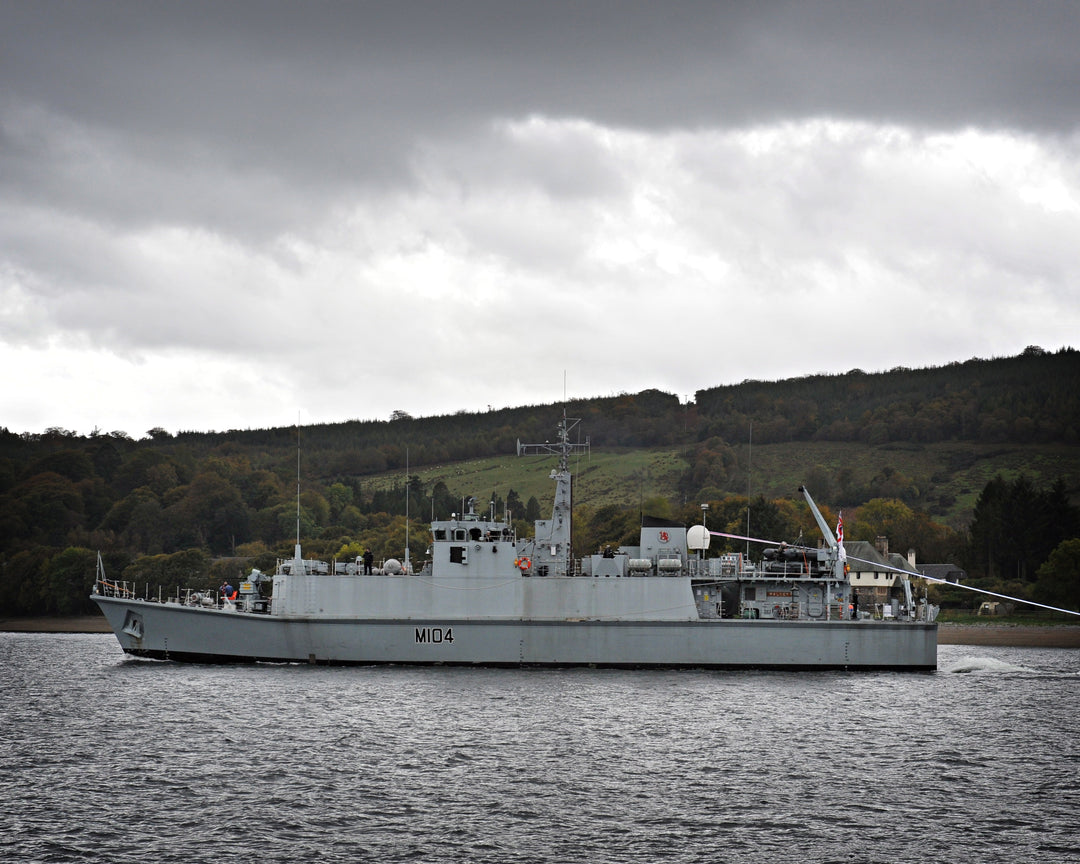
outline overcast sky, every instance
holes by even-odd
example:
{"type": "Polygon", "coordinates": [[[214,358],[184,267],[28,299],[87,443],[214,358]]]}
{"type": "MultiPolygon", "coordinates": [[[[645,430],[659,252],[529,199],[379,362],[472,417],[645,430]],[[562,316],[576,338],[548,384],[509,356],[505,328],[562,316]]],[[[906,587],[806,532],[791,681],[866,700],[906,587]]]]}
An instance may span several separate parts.
{"type": "Polygon", "coordinates": [[[47,2],[0,0],[0,425],[18,433],[56,426],[75,431],[226,430],[388,417],[394,409],[424,416],[659,388],[684,398],[715,385],[818,373],[924,366],[1080,344],[1080,8],[1077,2],[566,2],[47,2]]]}

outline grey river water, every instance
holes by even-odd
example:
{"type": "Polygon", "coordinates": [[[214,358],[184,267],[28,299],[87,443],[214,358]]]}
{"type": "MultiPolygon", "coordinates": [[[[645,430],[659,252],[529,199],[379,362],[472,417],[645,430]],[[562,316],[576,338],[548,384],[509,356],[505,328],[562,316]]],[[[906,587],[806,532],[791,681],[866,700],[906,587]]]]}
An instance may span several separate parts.
{"type": "Polygon", "coordinates": [[[1080,862],[1080,650],[940,646],[938,672],[924,674],[573,670],[503,670],[403,667],[201,666],[128,659],[110,634],[0,634],[0,860],[7,862],[681,862],[974,862],[1080,862]]]}

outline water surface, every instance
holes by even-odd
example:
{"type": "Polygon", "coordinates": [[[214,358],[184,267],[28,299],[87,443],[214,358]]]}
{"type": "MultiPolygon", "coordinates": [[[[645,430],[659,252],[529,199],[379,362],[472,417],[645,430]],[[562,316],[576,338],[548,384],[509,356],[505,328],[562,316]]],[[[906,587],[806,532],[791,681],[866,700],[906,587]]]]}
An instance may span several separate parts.
{"type": "Polygon", "coordinates": [[[110,634],[0,634],[0,860],[25,862],[442,861],[496,862],[815,861],[825,862],[1080,861],[1080,654],[1077,650],[940,646],[938,673],[819,673],[580,670],[504,670],[410,667],[198,666],[126,658],[110,634]]]}

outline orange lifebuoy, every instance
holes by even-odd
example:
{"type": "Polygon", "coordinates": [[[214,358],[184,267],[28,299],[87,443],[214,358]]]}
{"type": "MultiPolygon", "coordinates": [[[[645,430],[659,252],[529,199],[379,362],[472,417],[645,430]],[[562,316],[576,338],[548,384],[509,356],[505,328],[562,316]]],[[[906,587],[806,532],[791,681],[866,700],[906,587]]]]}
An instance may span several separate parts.
{"type": "Polygon", "coordinates": [[[531,569],[531,560],[528,558],[518,558],[515,563],[522,571],[526,570],[531,569]]]}

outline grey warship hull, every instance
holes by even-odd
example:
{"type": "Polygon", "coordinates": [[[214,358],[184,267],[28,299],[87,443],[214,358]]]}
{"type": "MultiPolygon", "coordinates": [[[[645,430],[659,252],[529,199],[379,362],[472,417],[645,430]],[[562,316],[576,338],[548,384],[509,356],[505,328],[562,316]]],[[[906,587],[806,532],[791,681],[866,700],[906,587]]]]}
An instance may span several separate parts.
{"type": "Polygon", "coordinates": [[[937,624],[912,624],[865,621],[764,621],[760,620],[694,621],[474,621],[458,619],[384,621],[351,618],[285,619],[138,600],[99,598],[99,603],[126,653],[157,659],[202,662],[298,662],[318,664],[418,664],[504,666],[688,667],[699,668],[935,670],[937,624]]]}

